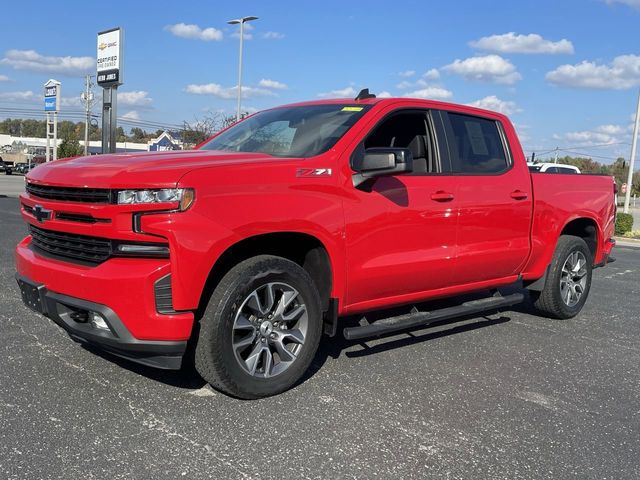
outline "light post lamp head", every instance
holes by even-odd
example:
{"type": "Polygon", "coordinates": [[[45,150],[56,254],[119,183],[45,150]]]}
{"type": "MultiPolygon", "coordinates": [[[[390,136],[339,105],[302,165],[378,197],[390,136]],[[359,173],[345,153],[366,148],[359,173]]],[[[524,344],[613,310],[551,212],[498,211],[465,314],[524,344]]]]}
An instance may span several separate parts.
{"type": "Polygon", "coordinates": [[[227,21],[228,24],[240,24],[259,19],[255,16],[247,16],[239,19],[235,19],[227,21]]]}

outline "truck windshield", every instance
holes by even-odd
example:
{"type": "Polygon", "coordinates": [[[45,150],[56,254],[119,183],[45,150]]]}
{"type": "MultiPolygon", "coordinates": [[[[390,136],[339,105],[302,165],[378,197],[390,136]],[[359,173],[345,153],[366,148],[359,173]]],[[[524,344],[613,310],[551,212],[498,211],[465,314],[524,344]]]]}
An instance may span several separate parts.
{"type": "Polygon", "coordinates": [[[327,151],[359,120],[370,107],[369,105],[326,104],[272,109],[258,113],[216,136],[200,148],[206,150],[264,153],[280,157],[312,157],[327,151]]]}

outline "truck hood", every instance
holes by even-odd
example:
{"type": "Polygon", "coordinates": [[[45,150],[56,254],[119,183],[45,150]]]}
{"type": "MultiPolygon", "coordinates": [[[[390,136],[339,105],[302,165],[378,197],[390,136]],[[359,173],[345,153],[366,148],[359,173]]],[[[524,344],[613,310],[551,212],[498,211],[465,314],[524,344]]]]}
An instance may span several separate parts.
{"type": "Polygon", "coordinates": [[[159,188],[175,186],[183,175],[193,170],[205,167],[230,166],[238,164],[271,162],[279,160],[271,155],[256,153],[195,150],[182,151],[153,152],[99,155],[64,159],[43,164],[32,170],[27,176],[28,182],[58,186],[101,188],[159,188]]]}

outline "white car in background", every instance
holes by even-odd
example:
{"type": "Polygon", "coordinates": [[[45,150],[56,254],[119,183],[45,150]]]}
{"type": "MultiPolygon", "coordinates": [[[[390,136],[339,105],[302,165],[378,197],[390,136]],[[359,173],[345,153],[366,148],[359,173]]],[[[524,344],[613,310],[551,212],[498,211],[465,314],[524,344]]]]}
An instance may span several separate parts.
{"type": "Polygon", "coordinates": [[[547,163],[534,163],[528,162],[527,164],[531,172],[548,173],[581,174],[579,168],[572,165],[565,164],[547,163]]]}

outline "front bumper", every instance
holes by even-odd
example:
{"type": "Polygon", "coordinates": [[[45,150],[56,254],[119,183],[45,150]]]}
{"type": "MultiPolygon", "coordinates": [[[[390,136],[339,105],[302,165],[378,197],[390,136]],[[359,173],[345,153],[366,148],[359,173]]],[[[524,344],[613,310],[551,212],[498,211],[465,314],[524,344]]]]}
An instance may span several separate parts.
{"type": "Polygon", "coordinates": [[[154,283],[172,272],[168,259],[113,258],[99,265],[91,267],[70,263],[47,257],[30,248],[31,237],[26,237],[16,248],[16,263],[17,277],[25,302],[29,305],[28,298],[36,302],[36,308],[63,328],[76,340],[90,343],[137,362],[162,368],[180,368],[181,360],[193,327],[194,315],[191,311],[163,313],[157,311],[154,293],[154,283]],[[87,322],[77,321],[78,315],[71,316],[75,310],[100,313],[109,326],[109,331],[101,331],[87,322]]]}
{"type": "Polygon", "coordinates": [[[50,291],[44,286],[16,273],[16,277],[24,303],[31,309],[48,317],[65,330],[73,340],[95,346],[121,357],[149,366],[167,369],[180,369],[187,341],[156,341],[140,340],[133,337],[113,310],[107,306],[50,291]],[[108,329],[98,328],[89,321],[93,314],[98,314],[109,328],[108,329]]]}

